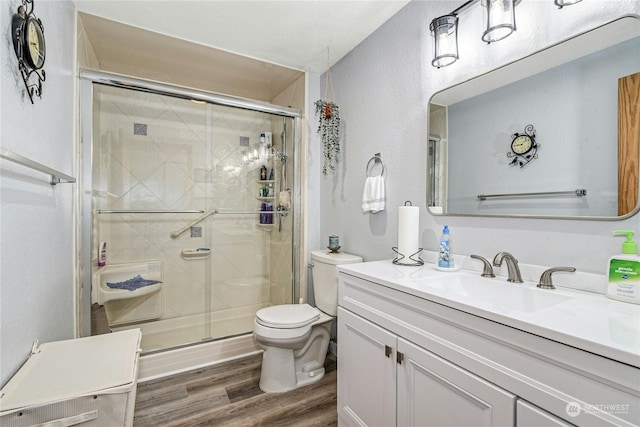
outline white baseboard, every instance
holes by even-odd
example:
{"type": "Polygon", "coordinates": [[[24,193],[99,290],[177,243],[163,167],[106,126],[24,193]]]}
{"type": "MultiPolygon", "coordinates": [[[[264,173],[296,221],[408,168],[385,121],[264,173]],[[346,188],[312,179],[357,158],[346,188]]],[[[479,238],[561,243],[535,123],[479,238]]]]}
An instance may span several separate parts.
{"type": "Polygon", "coordinates": [[[336,357],[337,357],[337,343],[334,341],[330,341],[329,346],[329,353],[330,353],[336,357]]]}

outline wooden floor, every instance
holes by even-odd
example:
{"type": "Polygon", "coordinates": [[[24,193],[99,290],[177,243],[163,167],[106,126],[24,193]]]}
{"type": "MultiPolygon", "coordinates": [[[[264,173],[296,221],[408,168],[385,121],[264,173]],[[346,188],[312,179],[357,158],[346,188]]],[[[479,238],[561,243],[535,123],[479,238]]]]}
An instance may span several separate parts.
{"type": "Polygon", "coordinates": [[[317,383],[286,393],[263,393],[258,386],[260,374],[262,354],[244,358],[206,368],[198,369],[174,376],[162,378],[138,384],[134,421],[134,427],[192,426],[302,426],[306,427],[321,426],[337,426],[336,398],[337,394],[337,372],[335,358],[327,356],[325,377],[317,383]]]}

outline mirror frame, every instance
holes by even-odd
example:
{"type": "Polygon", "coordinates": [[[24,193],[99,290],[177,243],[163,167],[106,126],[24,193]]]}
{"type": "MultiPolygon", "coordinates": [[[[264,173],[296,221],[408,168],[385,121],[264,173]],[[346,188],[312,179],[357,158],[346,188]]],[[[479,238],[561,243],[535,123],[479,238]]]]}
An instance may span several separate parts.
{"type": "MultiPolygon", "coordinates": [[[[526,78],[604,49],[614,45],[640,36],[640,30],[632,37],[622,38],[606,45],[583,52],[578,55],[574,53],[566,60],[554,63],[550,66],[536,67],[535,72],[524,72],[528,64],[541,62],[538,57],[546,55],[554,57],[553,50],[566,43],[591,34],[607,26],[630,19],[634,19],[640,28],[640,16],[635,14],[626,14],[617,18],[582,32],[488,71],[436,92],[430,97],[428,105],[428,114],[431,118],[430,107],[435,99],[444,92],[455,89],[458,93],[468,91],[465,86],[476,85],[471,90],[472,94],[459,99],[455,102],[474,97],[511,83],[522,80],[526,78]],[[490,89],[479,91],[479,87],[484,87],[482,81],[491,78],[492,73],[498,73],[499,78],[490,80],[490,89]],[[510,74],[515,74],[510,70],[514,68],[518,70],[516,78],[510,78],[505,82],[496,83],[500,78],[510,74]]],[[[603,221],[619,221],[632,217],[640,211],[640,173],[639,171],[638,188],[638,202],[633,210],[622,216],[596,216],[524,214],[472,213],[436,213],[432,211],[431,206],[427,206],[428,212],[434,216],[469,217],[494,218],[524,218],[547,219],[603,221]]],[[[430,174],[431,155],[427,152],[427,181],[430,174]]],[[[429,199],[428,194],[431,190],[431,182],[427,182],[427,204],[429,199]]]]}

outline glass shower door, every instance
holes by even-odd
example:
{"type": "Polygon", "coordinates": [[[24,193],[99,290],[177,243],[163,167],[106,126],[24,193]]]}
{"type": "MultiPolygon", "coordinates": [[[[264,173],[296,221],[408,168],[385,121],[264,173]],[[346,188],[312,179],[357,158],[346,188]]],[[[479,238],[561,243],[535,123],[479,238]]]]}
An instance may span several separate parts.
{"type": "Polygon", "coordinates": [[[94,84],[93,202],[94,210],[93,248],[105,241],[107,246],[107,268],[125,264],[159,261],[163,272],[161,291],[152,295],[107,301],[104,306],[110,326],[114,330],[136,326],[143,330],[143,350],[147,351],[197,342],[210,337],[210,289],[210,267],[204,257],[190,258],[183,256],[184,250],[210,248],[209,234],[202,232],[202,223],[187,230],[188,240],[171,237],[170,233],[199,217],[212,208],[212,161],[209,105],[172,97],[94,84]]]}
{"type": "MultiPolygon", "coordinates": [[[[103,304],[111,330],[141,328],[143,352],[156,351],[244,334],[251,333],[256,311],[267,306],[292,302],[295,276],[293,195],[294,185],[294,118],[246,108],[194,101],[170,95],[93,83],[91,174],[87,184],[91,189],[92,302],[103,304]],[[161,266],[161,284],[158,292],[134,293],[106,301],[97,294],[105,287],[98,277],[104,272],[130,265],[161,266]],[[107,266],[97,266],[99,249],[103,241],[107,246],[107,266]]],[[[133,280],[137,274],[135,268],[117,280],[133,280]]]]}

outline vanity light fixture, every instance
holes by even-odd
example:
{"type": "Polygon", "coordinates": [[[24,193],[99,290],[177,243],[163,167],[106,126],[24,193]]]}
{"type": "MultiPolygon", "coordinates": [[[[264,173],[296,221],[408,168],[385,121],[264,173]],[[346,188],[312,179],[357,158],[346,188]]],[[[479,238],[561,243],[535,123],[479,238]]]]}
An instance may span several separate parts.
{"type": "Polygon", "coordinates": [[[438,68],[450,65],[459,59],[458,52],[457,32],[458,28],[458,14],[479,0],[469,0],[449,14],[441,16],[432,20],[429,27],[431,34],[434,38],[434,58],[431,65],[438,68]]]}
{"type": "MultiPolygon", "coordinates": [[[[515,8],[522,0],[468,0],[459,7],[450,13],[439,17],[432,20],[429,26],[430,32],[434,39],[434,57],[431,63],[434,67],[439,68],[451,65],[459,59],[458,48],[458,15],[475,3],[479,2],[483,8],[486,22],[486,28],[481,37],[483,41],[489,44],[504,39],[516,30],[515,13],[515,8]]],[[[553,0],[559,8],[577,3],[583,0],[553,0]]]]}
{"type": "Polygon", "coordinates": [[[566,6],[573,5],[583,0],[554,0],[554,4],[560,9],[566,6]]]}
{"type": "Polygon", "coordinates": [[[447,66],[453,63],[459,58],[458,54],[457,35],[458,18],[457,15],[451,14],[435,18],[430,25],[430,30],[434,40],[435,53],[432,61],[432,65],[438,68],[447,66]]]}
{"type": "Polygon", "coordinates": [[[483,7],[486,24],[486,29],[482,36],[482,40],[489,43],[501,40],[509,36],[512,32],[516,30],[515,13],[515,6],[522,0],[480,0],[483,7]]]}

